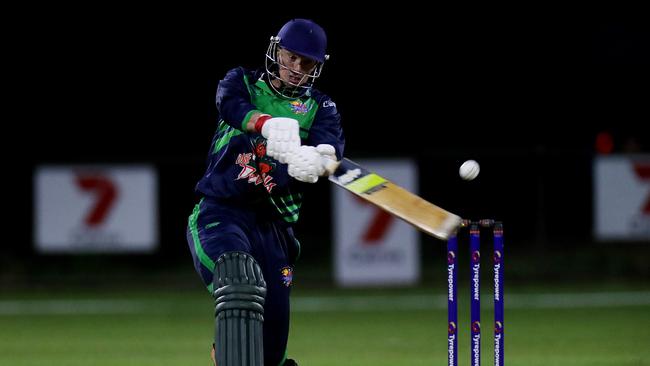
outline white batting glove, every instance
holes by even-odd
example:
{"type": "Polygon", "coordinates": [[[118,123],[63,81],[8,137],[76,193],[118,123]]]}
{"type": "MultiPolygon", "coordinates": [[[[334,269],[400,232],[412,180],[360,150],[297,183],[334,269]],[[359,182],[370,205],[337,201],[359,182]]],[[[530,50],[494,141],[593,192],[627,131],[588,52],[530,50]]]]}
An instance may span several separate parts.
{"type": "Polygon", "coordinates": [[[312,183],[317,182],[319,177],[324,173],[324,169],[323,160],[321,154],[317,151],[316,147],[306,145],[302,145],[294,152],[288,166],[288,174],[295,179],[303,182],[312,183]]]}
{"type": "Polygon", "coordinates": [[[265,119],[261,124],[256,125],[256,129],[267,139],[266,154],[282,163],[287,163],[290,159],[291,154],[300,147],[299,124],[297,120],[291,118],[279,117],[265,119]]]}
{"type": "Polygon", "coordinates": [[[336,152],[335,148],[331,145],[327,144],[320,144],[315,148],[321,156],[324,171],[327,175],[331,174],[335,171],[338,166],[338,160],[337,162],[336,152]]]}

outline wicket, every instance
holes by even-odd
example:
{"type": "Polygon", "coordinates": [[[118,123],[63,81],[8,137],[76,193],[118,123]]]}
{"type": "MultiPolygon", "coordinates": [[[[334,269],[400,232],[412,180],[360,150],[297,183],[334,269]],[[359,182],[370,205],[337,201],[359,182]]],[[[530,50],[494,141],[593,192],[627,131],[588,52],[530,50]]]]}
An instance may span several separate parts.
{"type": "MultiPolygon", "coordinates": [[[[484,219],[477,221],[463,220],[460,230],[469,227],[469,240],[471,257],[470,262],[471,271],[470,290],[470,332],[471,366],[480,366],[481,355],[480,290],[480,227],[492,228],[493,240],[494,310],[494,366],[504,366],[504,339],[503,264],[504,245],[503,240],[503,226],[501,222],[490,219],[484,219]]],[[[457,273],[458,233],[453,233],[447,241],[448,309],[448,366],[458,366],[457,342],[458,321],[457,298],[457,273]]]]}

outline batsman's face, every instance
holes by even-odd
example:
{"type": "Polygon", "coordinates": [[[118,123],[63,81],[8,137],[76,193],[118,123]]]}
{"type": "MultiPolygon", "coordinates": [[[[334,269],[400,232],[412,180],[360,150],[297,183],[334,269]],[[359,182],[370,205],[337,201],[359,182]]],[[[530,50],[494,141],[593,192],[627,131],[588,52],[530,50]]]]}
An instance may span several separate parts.
{"type": "Polygon", "coordinates": [[[280,49],[278,52],[278,62],[280,66],[279,74],[281,79],[286,83],[293,85],[300,86],[307,82],[308,78],[307,76],[313,72],[317,65],[316,61],[284,49],[280,49]]]}

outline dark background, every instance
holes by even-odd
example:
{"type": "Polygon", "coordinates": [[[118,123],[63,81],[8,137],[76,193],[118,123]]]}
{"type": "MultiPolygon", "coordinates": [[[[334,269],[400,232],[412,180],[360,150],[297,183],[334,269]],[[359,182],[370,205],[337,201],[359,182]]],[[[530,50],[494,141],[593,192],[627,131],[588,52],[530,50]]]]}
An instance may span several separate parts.
{"type": "MultiPolygon", "coordinates": [[[[70,8],[15,10],[15,24],[8,34],[8,113],[5,117],[5,179],[8,222],[0,264],[2,284],[36,284],[52,278],[74,281],[89,268],[110,266],[110,272],[126,281],[141,270],[158,275],[192,271],[185,241],[185,221],[195,201],[193,186],[203,173],[205,156],[215,127],[216,110],[213,101],[218,80],[233,66],[262,67],[269,38],[291,17],[310,17],[327,30],[331,57],[316,85],[334,99],[341,113],[347,140],[347,156],[353,159],[403,157],[416,159],[420,169],[420,195],[464,217],[503,219],[512,254],[523,259],[510,276],[515,280],[589,277],[593,275],[648,278],[648,243],[608,243],[593,243],[591,170],[596,134],[607,131],[614,138],[614,152],[648,152],[650,35],[647,23],[636,9],[503,8],[457,9],[399,7],[345,10],[323,3],[317,9],[300,11],[184,8],[70,8]],[[41,256],[34,253],[32,242],[32,171],[37,165],[51,163],[132,163],[154,163],[160,174],[161,251],[148,256],[41,256]],[[471,158],[481,162],[479,179],[465,183],[456,174],[460,163],[471,158]]],[[[329,280],[330,239],[329,184],[320,181],[306,201],[297,231],[303,243],[303,266],[315,269],[314,279],[329,280]]],[[[438,261],[443,252],[437,240],[422,236],[425,261],[438,261]]]]}

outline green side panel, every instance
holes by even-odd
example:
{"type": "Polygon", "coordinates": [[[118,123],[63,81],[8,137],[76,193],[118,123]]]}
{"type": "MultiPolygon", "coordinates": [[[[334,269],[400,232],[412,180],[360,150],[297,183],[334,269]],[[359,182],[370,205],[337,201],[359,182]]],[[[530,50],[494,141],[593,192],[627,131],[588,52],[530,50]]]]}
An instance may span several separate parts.
{"type": "Polygon", "coordinates": [[[218,153],[222,148],[228,144],[233,137],[243,134],[243,132],[232,127],[226,124],[225,122],[220,122],[227,126],[224,133],[220,136],[215,144],[213,151],[213,155],[214,154],[218,153]]]}
{"type": "Polygon", "coordinates": [[[197,223],[200,210],[200,206],[201,202],[195,206],[193,212],[190,216],[188,222],[194,243],[194,247],[195,251],[198,256],[201,263],[207,268],[211,271],[214,271],[215,263],[210,258],[204,251],[200,242],[199,229],[197,223]]]}
{"type": "Polygon", "coordinates": [[[302,202],[302,195],[300,194],[295,195],[289,195],[284,197],[274,196],[269,197],[270,202],[274,205],[285,221],[289,223],[296,223],[299,217],[299,212],[302,202]]]}

